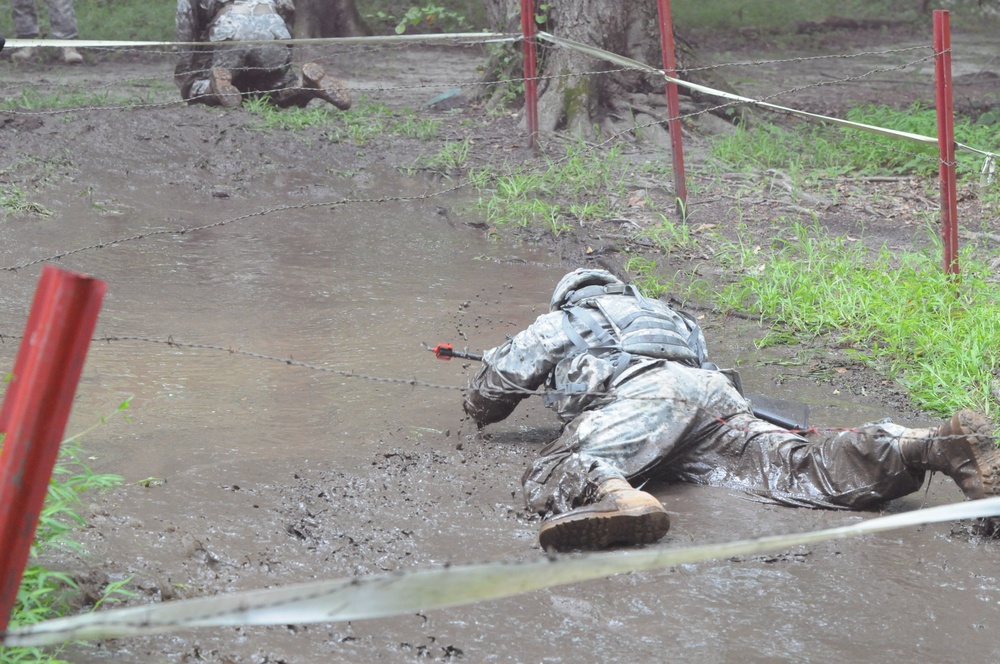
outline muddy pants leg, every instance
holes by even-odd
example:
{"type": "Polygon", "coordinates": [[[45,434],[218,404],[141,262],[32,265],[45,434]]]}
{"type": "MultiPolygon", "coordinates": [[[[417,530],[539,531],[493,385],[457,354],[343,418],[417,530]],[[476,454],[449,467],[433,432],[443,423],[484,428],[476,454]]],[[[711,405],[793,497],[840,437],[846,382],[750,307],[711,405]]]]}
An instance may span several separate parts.
{"type": "Polygon", "coordinates": [[[52,32],[52,36],[57,39],[76,39],[78,35],[76,18],[72,2],[72,0],[48,0],[49,15],[52,32]]]}
{"type": "Polygon", "coordinates": [[[39,28],[37,15],[34,0],[12,0],[11,4],[13,20],[16,34],[18,38],[37,38],[39,35],[39,28]]]}
{"type": "Polygon", "coordinates": [[[729,419],[727,427],[704,439],[692,452],[722,471],[707,476],[699,466],[688,463],[681,464],[687,480],[734,487],[790,505],[863,509],[909,494],[919,489],[924,480],[925,472],[907,468],[900,453],[899,439],[909,430],[888,421],[866,425],[810,442],[746,413],[729,419]]]}
{"type": "Polygon", "coordinates": [[[233,75],[234,84],[242,90],[243,86],[236,82],[253,74],[251,55],[253,47],[244,45],[234,42],[232,46],[220,47],[214,50],[212,60],[212,68],[221,68],[230,71],[233,75]]]}
{"type": "Polygon", "coordinates": [[[709,484],[742,490],[788,505],[819,507],[864,508],[914,492],[921,486],[925,473],[905,467],[897,440],[909,430],[889,422],[877,423],[812,442],[753,416],[746,401],[722,374],[669,363],[663,368],[647,372],[616,388],[614,403],[579,415],[559,438],[542,451],[542,455],[526,472],[523,479],[527,507],[543,515],[563,513],[592,500],[598,485],[607,478],[657,477],[669,481],[709,484]]]}
{"type": "MultiPolygon", "coordinates": [[[[291,66],[291,48],[286,46],[275,45],[273,46],[260,46],[253,51],[248,59],[250,65],[256,68],[254,75],[249,87],[256,92],[269,94],[272,100],[280,106],[286,106],[295,104],[282,103],[287,97],[294,96],[299,92],[300,82],[298,76],[291,66]]],[[[305,98],[303,105],[308,102],[310,98],[305,98]]]]}
{"type": "Polygon", "coordinates": [[[593,501],[598,486],[607,479],[631,479],[669,465],[685,456],[687,447],[723,426],[716,417],[729,417],[748,408],[745,400],[723,375],[668,362],[664,366],[651,369],[616,387],[613,401],[599,408],[583,412],[566,429],[558,439],[545,448],[523,477],[525,499],[529,509],[543,515],[560,514],[593,501]],[[702,405],[712,403],[711,409],[702,405]]]}
{"type": "Polygon", "coordinates": [[[525,502],[529,509],[543,516],[565,513],[595,500],[598,486],[607,479],[618,478],[624,479],[624,475],[614,466],[601,459],[578,453],[579,442],[575,434],[577,423],[573,422],[561,436],[541,450],[541,455],[526,471],[522,479],[525,502]]]}

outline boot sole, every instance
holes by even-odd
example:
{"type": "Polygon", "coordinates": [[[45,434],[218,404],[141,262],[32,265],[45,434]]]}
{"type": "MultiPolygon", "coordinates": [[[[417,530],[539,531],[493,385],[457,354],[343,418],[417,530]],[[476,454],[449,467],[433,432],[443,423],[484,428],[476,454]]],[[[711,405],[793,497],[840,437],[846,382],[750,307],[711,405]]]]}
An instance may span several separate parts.
{"type": "Polygon", "coordinates": [[[963,411],[958,414],[959,424],[973,448],[982,479],[983,490],[986,497],[1000,495],[1000,449],[997,448],[993,433],[993,426],[990,421],[979,413],[974,411],[963,411]]]}
{"type": "Polygon", "coordinates": [[[327,74],[323,68],[313,61],[302,65],[302,77],[307,89],[315,90],[319,97],[341,110],[348,110],[351,106],[352,102],[350,94],[345,85],[334,77],[327,74]]]}
{"type": "Polygon", "coordinates": [[[242,106],[242,95],[239,90],[231,83],[231,77],[218,75],[214,71],[210,74],[209,89],[221,106],[228,108],[235,108],[242,106]]]}
{"type": "Polygon", "coordinates": [[[668,514],[661,509],[643,508],[634,511],[578,514],[568,513],[563,517],[557,517],[548,524],[544,525],[539,535],[539,540],[543,549],[548,550],[566,551],[575,549],[592,550],[604,549],[616,544],[627,545],[649,544],[658,541],[669,531],[670,524],[668,514]]]}

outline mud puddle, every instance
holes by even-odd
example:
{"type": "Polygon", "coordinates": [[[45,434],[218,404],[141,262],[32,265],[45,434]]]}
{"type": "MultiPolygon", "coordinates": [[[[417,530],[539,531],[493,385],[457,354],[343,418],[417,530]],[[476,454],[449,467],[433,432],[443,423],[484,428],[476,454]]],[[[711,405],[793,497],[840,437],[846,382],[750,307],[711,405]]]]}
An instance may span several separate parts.
{"type": "MultiPolygon", "coordinates": [[[[403,203],[290,210],[205,231],[155,237],[75,254],[60,261],[61,267],[94,275],[109,282],[109,292],[97,328],[96,336],[133,336],[223,347],[221,352],[137,341],[92,346],[73,419],[82,426],[131,394],[134,424],[123,426],[121,443],[93,451],[103,462],[96,466],[130,476],[173,475],[235,453],[246,458],[327,454],[335,444],[339,454],[350,453],[382,430],[415,425],[441,431],[452,425],[457,396],[445,390],[393,385],[411,380],[459,387],[465,382],[460,363],[437,362],[421,343],[453,342],[460,348],[478,323],[465,314],[465,304],[474,299],[504,300],[504,313],[518,323],[526,321],[559,270],[545,268],[545,255],[507,255],[502,247],[465,228],[449,224],[449,207],[459,207],[467,217],[468,200],[439,198],[425,204],[403,203]],[[264,360],[226,353],[225,348],[270,356],[264,360]],[[441,421],[442,403],[450,406],[448,422],[441,421]],[[287,366],[283,357],[312,367],[287,366]]],[[[4,264],[119,238],[149,217],[147,210],[130,211],[126,220],[85,207],[66,212],[74,228],[61,228],[56,240],[48,220],[9,226],[2,258],[4,264]]],[[[274,205],[268,198],[212,199],[208,205],[154,195],[144,200],[149,209],[168,209],[179,219],[230,219],[274,205]]],[[[8,280],[4,293],[5,329],[15,329],[29,307],[38,268],[26,268],[8,280]]],[[[384,196],[403,197],[427,188],[386,171],[375,175],[384,196]]],[[[73,194],[57,191],[52,199],[73,202],[73,194]]]]}
{"type": "MultiPolygon", "coordinates": [[[[162,236],[66,256],[62,266],[96,275],[111,284],[97,334],[159,338],[258,353],[275,359],[141,342],[98,343],[91,348],[72,424],[84,428],[131,395],[131,422],[114,421],[84,441],[96,470],[122,473],[129,485],[89,501],[88,558],[62,561],[70,570],[86,566],[109,579],[132,577],[145,602],[435,564],[538,556],[535,521],[522,513],[518,478],[537,446],[558,434],[546,411],[533,399],[506,422],[479,433],[461,421],[460,393],[437,386],[464,386],[469,363],[436,361],[421,345],[447,341],[476,350],[497,343],[542,313],[552,285],[565,269],[543,250],[493,243],[453,219],[469,216],[467,199],[297,209],[195,233],[162,236]],[[288,366],[283,357],[312,365],[288,366]]],[[[994,574],[996,547],[944,526],[620,577],[458,609],[355,624],[203,631],[177,637],[120,640],[70,648],[70,661],[411,661],[425,658],[500,661],[660,660],[666,650],[678,659],[702,661],[867,659],[871,652],[939,660],[957,652],[982,659],[998,655],[990,626],[1000,624],[1000,583],[994,574]]],[[[654,486],[675,521],[664,547],[829,527],[869,515],[776,508],[730,492],[702,487],[654,486]]],[[[809,401],[816,415],[857,423],[878,412],[803,375],[775,380],[790,371],[780,356],[755,349],[756,324],[720,324],[705,321],[716,361],[740,366],[751,390],[809,401]]],[[[5,228],[3,264],[34,255],[120,237],[122,220],[92,207],[73,207],[74,226],[53,239],[49,220],[5,228]]],[[[215,199],[208,203],[149,196],[134,215],[145,218],[155,208],[172,210],[172,218],[230,219],[275,203],[271,194],[215,199]]],[[[8,276],[3,305],[6,329],[23,324],[38,267],[8,276]]],[[[937,480],[928,494],[897,501],[889,509],[908,509],[960,499],[954,487],[937,480]]],[[[425,185],[384,171],[377,176],[380,190],[398,198],[425,185]]],[[[12,365],[14,345],[4,344],[4,362],[12,365]]]]}
{"type": "MultiPolygon", "coordinates": [[[[109,579],[130,577],[149,601],[429,565],[538,555],[535,521],[522,513],[518,477],[538,445],[558,434],[546,411],[534,399],[507,421],[479,433],[461,421],[460,393],[438,386],[464,386],[469,363],[436,361],[421,345],[447,341],[476,351],[499,342],[540,314],[563,267],[546,251],[491,242],[454,219],[469,217],[469,200],[456,199],[296,209],[198,232],[166,235],[68,255],[61,266],[96,275],[111,284],[96,334],[166,339],[257,353],[273,359],[144,342],[96,343],[90,351],[70,429],[88,427],[125,397],[132,397],[131,422],[114,421],[84,441],[95,470],[121,473],[130,484],[108,495],[89,497],[88,558],[63,561],[69,569],[90,568],[109,579]],[[289,367],[282,357],[311,365],[289,367]]],[[[582,658],[656,660],[667,648],[676,658],[723,662],[752,652],[752,658],[822,660],[839,656],[863,661],[873,650],[936,660],[956,651],[988,658],[997,648],[987,626],[1000,624],[1000,586],[993,572],[996,549],[941,527],[627,576],[426,615],[345,625],[242,629],[72,647],[71,661],[355,661],[466,657],[473,661],[577,661],[582,658]]],[[[80,201],[72,189],[56,191],[74,225],[53,236],[51,219],[5,227],[3,264],[116,238],[161,208],[172,212],[162,223],[235,218],[275,204],[276,185],[265,193],[194,201],[158,192],[118,215],[80,201]]],[[[675,523],[665,547],[832,526],[865,516],[779,508],[713,488],[657,486],[675,523]]],[[[878,413],[804,375],[775,380],[790,370],[780,356],[755,349],[756,324],[721,325],[705,321],[715,360],[740,366],[750,390],[809,401],[815,417],[838,416],[846,426],[878,413]]],[[[23,325],[38,267],[8,275],[3,304],[5,330],[23,325]]],[[[403,197],[425,189],[425,183],[386,171],[373,175],[383,196],[403,197]]],[[[938,482],[929,494],[896,502],[891,509],[910,509],[960,498],[952,486],[938,482]]],[[[14,344],[3,344],[4,362],[12,365],[14,344]]],[[[348,192],[303,194],[304,202],[348,192]]]]}

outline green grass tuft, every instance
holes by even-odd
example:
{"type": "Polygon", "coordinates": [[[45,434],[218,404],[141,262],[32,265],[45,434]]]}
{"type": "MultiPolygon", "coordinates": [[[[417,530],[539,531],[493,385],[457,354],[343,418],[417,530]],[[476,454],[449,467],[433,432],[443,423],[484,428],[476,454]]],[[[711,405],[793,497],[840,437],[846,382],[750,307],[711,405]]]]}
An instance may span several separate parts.
{"type": "Polygon", "coordinates": [[[477,206],[485,211],[489,222],[497,226],[511,225],[521,227],[539,225],[557,235],[571,228],[573,223],[584,224],[604,218],[613,217],[626,200],[628,168],[623,160],[620,146],[615,146],[602,155],[580,144],[569,148],[565,157],[558,159],[550,159],[535,168],[526,169],[520,164],[518,170],[511,169],[507,174],[496,175],[491,168],[470,173],[471,180],[483,193],[477,206]]]}
{"type": "MultiPolygon", "coordinates": [[[[118,475],[94,473],[84,461],[79,439],[106,421],[103,417],[99,424],[62,442],[44,506],[40,516],[29,558],[29,564],[23,574],[10,621],[11,625],[26,625],[65,615],[70,611],[68,600],[78,586],[69,574],[50,570],[33,561],[45,552],[55,548],[77,550],[79,546],[73,537],[74,532],[87,524],[78,512],[81,503],[80,496],[83,492],[106,489],[117,486],[123,481],[118,475]]],[[[58,650],[53,653],[36,648],[3,648],[2,662],[48,663],[61,663],[58,650]]],[[[134,594],[124,588],[127,579],[110,584],[104,588],[98,604],[110,602],[134,594]]],[[[126,399],[115,412],[124,415],[130,403],[126,399]]],[[[4,436],[0,433],[0,450],[4,436]]]]}
{"type": "Polygon", "coordinates": [[[988,412],[997,410],[989,389],[1000,357],[1000,288],[987,263],[966,252],[961,256],[962,274],[958,283],[944,274],[937,258],[928,253],[902,253],[884,248],[875,253],[844,237],[826,237],[819,228],[793,225],[794,239],[781,241],[775,250],[758,252],[743,244],[732,245],[727,253],[741,277],[718,295],[720,307],[751,311],[776,322],[774,332],[814,336],[835,334],[840,344],[849,344],[854,356],[907,387],[918,406],[944,415],[960,408],[974,408],[988,412]]]}
{"type": "MultiPolygon", "coordinates": [[[[790,130],[764,123],[750,130],[742,128],[713,142],[712,156],[730,166],[744,171],[774,169],[787,170],[794,178],[797,173],[812,171],[827,177],[850,172],[869,174],[910,174],[933,177],[940,170],[937,146],[926,146],[861,130],[814,124],[800,123],[790,130]]],[[[906,109],[898,110],[883,106],[868,105],[849,109],[846,118],[850,121],[937,138],[936,110],[916,104],[906,109]]],[[[976,122],[960,117],[955,121],[955,134],[957,142],[982,150],[994,150],[1000,143],[1000,125],[976,122]]],[[[982,164],[982,156],[959,150],[956,154],[960,177],[977,177],[982,164]]]]}

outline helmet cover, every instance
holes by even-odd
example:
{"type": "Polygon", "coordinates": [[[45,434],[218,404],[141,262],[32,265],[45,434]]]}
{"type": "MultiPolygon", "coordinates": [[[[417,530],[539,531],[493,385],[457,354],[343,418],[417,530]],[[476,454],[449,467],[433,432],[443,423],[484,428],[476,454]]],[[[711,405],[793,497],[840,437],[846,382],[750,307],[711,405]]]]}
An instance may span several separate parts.
{"type": "Polygon", "coordinates": [[[553,312],[558,310],[569,301],[573,292],[583,287],[598,285],[623,284],[623,282],[605,269],[579,268],[563,276],[557,285],[551,297],[549,311],[553,312]]]}

